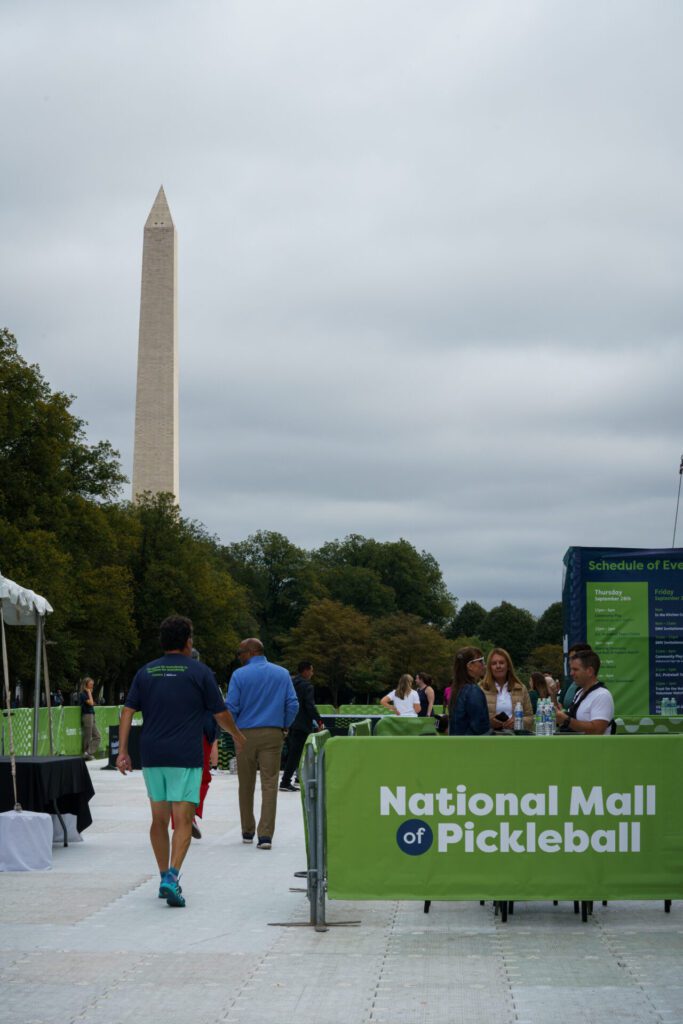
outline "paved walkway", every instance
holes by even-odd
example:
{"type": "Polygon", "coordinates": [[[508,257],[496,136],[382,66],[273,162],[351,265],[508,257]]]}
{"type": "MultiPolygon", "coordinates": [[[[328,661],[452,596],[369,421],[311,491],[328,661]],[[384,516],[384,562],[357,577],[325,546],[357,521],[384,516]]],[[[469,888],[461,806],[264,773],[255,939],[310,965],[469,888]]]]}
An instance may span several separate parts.
{"type": "Polygon", "coordinates": [[[147,841],[148,807],[140,772],[126,778],[90,765],[97,794],[91,806],[94,820],[82,844],[55,848],[52,872],[0,874],[0,1021],[4,1024],[291,1024],[459,1024],[555,1024],[603,1024],[608,1021],[671,1024],[683,1021],[683,903],[666,916],[661,903],[629,903],[599,907],[584,926],[569,905],[520,904],[505,926],[493,917],[490,904],[434,903],[428,916],[414,903],[328,903],[329,920],[361,919],[359,928],[333,928],[324,935],[307,928],[269,927],[269,922],[307,922],[306,895],[289,889],[303,884],[292,873],[305,867],[300,801],[296,794],[280,794],[275,845],[270,853],[242,844],[238,821],[236,778],[223,773],[214,779],[207,800],[203,840],[193,843],[182,879],[188,907],[174,910],[157,898],[158,876],[147,841]]]}

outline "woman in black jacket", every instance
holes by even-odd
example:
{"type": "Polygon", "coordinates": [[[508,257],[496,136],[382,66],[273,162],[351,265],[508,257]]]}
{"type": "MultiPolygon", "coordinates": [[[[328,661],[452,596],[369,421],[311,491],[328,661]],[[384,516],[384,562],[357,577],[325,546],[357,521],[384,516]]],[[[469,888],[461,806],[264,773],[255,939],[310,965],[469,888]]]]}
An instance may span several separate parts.
{"type": "Polygon", "coordinates": [[[456,654],[454,664],[454,679],[450,694],[448,707],[449,721],[449,735],[484,735],[490,732],[489,714],[486,698],[478,684],[485,674],[485,659],[480,649],[468,646],[460,649],[456,654]]]}

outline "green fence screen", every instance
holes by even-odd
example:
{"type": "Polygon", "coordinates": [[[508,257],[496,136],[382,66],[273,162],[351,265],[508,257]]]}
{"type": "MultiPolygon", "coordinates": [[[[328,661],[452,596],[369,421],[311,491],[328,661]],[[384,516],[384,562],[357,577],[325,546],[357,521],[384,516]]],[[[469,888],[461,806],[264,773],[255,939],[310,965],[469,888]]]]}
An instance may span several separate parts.
{"type": "Polygon", "coordinates": [[[331,739],[325,747],[327,873],[329,897],[338,899],[551,900],[683,899],[683,788],[680,783],[683,736],[644,736],[635,746],[630,736],[575,737],[532,739],[509,737],[447,737],[428,744],[418,737],[331,739]]]}
{"type": "MultiPolygon", "coordinates": [[[[65,706],[50,708],[53,738],[53,751],[55,755],[76,756],[82,753],[81,707],[65,706]]],[[[17,756],[27,756],[32,755],[34,710],[30,707],[12,710],[12,722],[15,750],[17,756]]],[[[109,726],[118,724],[120,716],[120,707],[112,706],[102,706],[95,709],[96,723],[101,736],[101,741],[97,756],[102,757],[107,755],[109,736],[109,726]]],[[[48,711],[42,707],[39,711],[38,744],[38,756],[48,756],[49,750],[48,711]]],[[[9,729],[6,711],[2,717],[2,749],[6,755],[10,752],[9,729]]],[[[137,714],[134,719],[142,717],[137,714]]]]}
{"type": "Polygon", "coordinates": [[[683,717],[670,718],[669,716],[654,716],[616,718],[617,734],[625,733],[627,734],[644,735],[673,733],[676,734],[683,733],[683,717]]]}
{"type": "Polygon", "coordinates": [[[416,718],[393,716],[381,719],[377,724],[375,730],[375,736],[422,735],[436,734],[436,719],[432,717],[416,718]]]}

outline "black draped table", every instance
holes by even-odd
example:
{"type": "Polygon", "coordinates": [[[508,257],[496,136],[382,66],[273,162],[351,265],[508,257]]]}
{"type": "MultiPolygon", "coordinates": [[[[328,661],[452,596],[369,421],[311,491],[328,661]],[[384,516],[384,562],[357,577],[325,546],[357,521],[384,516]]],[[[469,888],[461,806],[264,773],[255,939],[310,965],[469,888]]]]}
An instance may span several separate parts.
{"type": "MultiPolygon", "coordinates": [[[[89,802],[95,792],[86,764],[81,756],[44,756],[16,756],[17,776],[17,796],[22,809],[51,814],[73,814],[76,819],[79,834],[92,824],[89,802]]],[[[12,810],[14,806],[14,795],[12,782],[10,757],[0,757],[0,811],[12,810]]]]}

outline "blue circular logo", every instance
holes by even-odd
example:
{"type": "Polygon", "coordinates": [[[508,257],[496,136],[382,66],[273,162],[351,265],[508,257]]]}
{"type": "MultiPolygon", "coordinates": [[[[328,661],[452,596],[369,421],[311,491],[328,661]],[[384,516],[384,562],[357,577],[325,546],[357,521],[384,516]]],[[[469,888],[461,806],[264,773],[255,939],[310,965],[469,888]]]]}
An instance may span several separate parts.
{"type": "Polygon", "coordinates": [[[399,848],[405,853],[414,856],[426,853],[430,848],[433,842],[432,828],[424,821],[419,819],[410,819],[399,826],[396,837],[399,848]]]}

